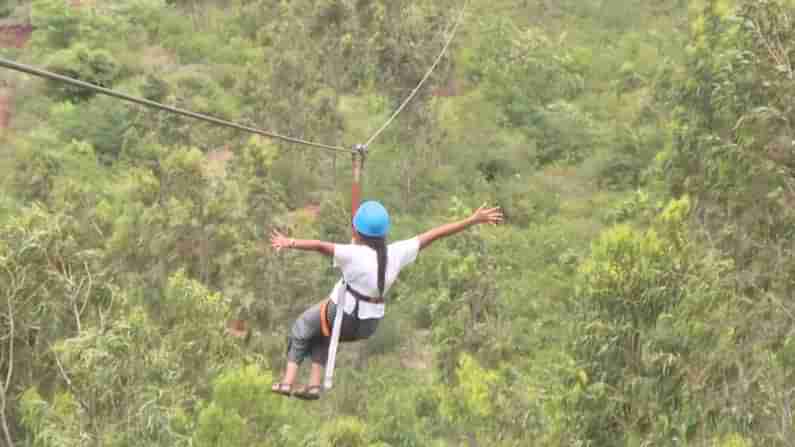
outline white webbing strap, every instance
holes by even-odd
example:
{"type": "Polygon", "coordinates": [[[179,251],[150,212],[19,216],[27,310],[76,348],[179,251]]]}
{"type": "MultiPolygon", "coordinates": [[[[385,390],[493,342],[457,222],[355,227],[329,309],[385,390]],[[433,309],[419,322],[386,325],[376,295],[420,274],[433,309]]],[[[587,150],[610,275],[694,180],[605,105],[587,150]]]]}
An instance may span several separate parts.
{"type": "Polygon", "coordinates": [[[333,324],[328,356],[325,372],[324,388],[327,390],[331,389],[333,385],[333,376],[336,358],[343,317],[346,297],[346,288],[343,280],[339,293],[338,293],[335,318],[333,324]]]}

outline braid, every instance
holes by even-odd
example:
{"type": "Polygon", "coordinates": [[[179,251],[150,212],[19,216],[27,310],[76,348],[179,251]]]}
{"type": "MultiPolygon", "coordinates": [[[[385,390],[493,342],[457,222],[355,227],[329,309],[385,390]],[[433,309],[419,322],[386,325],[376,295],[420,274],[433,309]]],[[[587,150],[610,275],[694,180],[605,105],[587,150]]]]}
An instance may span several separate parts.
{"type": "Polygon", "coordinates": [[[386,270],[388,258],[387,257],[387,247],[385,238],[368,237],[360,234],[360,237],[364,244],[376,251],[378,266],[378,287],[381,298],[384,292],[386,270]]]}

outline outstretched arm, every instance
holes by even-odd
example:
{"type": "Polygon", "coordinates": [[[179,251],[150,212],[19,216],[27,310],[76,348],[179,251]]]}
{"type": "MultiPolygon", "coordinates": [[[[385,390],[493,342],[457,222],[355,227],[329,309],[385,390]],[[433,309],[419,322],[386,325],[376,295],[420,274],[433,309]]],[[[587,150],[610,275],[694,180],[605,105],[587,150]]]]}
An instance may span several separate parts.
{"type": "Polygon", "coordinates": [[[288,238],[278,231],[274,229],[271,236],[271,246],[280,252],[282,248],[292,248],[302,250],[317,252],[327,256],[334,256],[334,244],[332,243],[318,240],[308,240],[288,238]]]}
{"type": "Polygon", "coordinates": [[[422,250],[436,240],[442,238],[458,233],[471,226],[485,223],[496,224],[502,222],[503,218],[503,213],[498,207],[492,208],[486,208],[484,204],[470,217],[460,221],[443,225],[432,229],[418,236],[420,247],[422,250]]]}

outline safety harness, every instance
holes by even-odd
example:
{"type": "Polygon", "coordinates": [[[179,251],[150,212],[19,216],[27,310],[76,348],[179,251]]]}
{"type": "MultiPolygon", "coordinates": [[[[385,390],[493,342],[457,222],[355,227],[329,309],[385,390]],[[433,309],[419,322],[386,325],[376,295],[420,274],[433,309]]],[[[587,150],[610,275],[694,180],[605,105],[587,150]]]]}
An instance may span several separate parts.
{"type": "MultiPolygon", "coordinates": [[[[383,297],[374,298],[363,294],[352,287],[347,282],[343,276],[342,281],[347,291],[356,299],[352,316],[354,319],[354,325],[351,331],[354,334],[358,332],[359,320],[359,304],[361,300],[372,304],[383,304],[385,301],[383,297]]],[[[323,335],[327,337],[331,335],[331,325],[328,313],[328,303],[332,300],[329,298],[322,303],[320,308],[321,318],[321,330],[323,335]]],[[[345,334],[341,334],[341,339],[346,340],[351,340],[351,337],[346,337],[345,334]]],[[[338,309],[336,310],[344,312],[344,309],[338,309]]]]}

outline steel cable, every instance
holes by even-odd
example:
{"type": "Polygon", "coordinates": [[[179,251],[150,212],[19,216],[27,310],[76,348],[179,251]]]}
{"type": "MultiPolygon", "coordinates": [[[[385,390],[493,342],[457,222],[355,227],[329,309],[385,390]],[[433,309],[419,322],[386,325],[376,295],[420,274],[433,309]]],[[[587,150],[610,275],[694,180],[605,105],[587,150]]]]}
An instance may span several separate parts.
{"type": "Polygon", "coordinates": [[[145,106],[162,110],[219,125],[288,142],[326,150],[331,151],[350,153],[355,153],[355,150],[346,148],[318,143],[266,131],[253,127],[174,107],[162,104],[149,100],[128,95],[103,87],[16,62],[5,59],[0,57],[0,67],[22,72],[35,76],[91,90],[95,92],[145,106]]]}
{"type": "MultiPolygon", "coordinates": [[[[5,68],[91,90],[95,92],[145,106],[162,110],[200,120],[223,126],[288,142],[331,151],[349,153],[359,153],[358,149],[351,149],[309,141],[262,130],[257,128],[170,106],[142,98],[138,98],[115,91],[110,89],[24,64],[8,60],[0,57],[0,66],[5,68]]],[[[447,52],[455,36],[466,10],[467,3],[462,8],[442,49],[429,69],[408,96],[379,129],[375,131],[365,144],[357,146],[366,150],[394,121],[417,94],[433,73],[447,52]]]]}
{"type": "Polygon", "coordinates": [[[434,71],[446,53],[455,36],[466,10],[467,4],[465,3],[460,12],[443,48],[430,68],[410,94],[387,120],[367,141],[363,146],[367,148],[379,137],[381,133],[387,129],[416,95],[434,71]]]}

